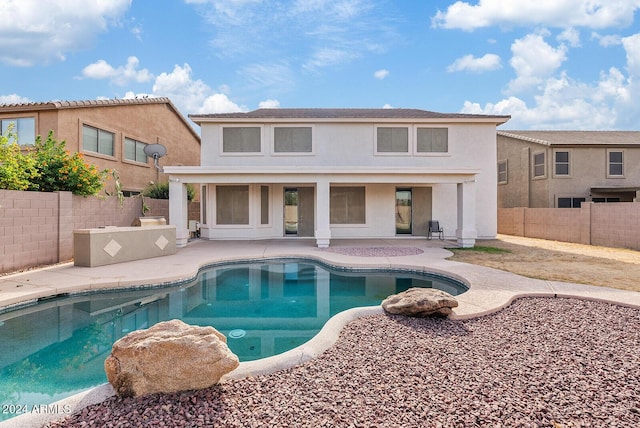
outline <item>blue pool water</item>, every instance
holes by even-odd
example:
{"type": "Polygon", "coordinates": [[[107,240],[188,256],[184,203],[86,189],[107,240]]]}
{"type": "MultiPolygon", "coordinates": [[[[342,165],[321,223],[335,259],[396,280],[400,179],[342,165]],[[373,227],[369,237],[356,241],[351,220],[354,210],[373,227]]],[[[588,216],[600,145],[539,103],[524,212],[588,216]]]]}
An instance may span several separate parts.
{"type": "MultiPolygon", "coordinates": [[[[339,270],[314,262],[302,260],[281,260],[266,262],[248,262],[214,266],[202,270],[195,280],[185,283],[131,290],[116,290],[44,300],[35,305],[0,314],[0,403],[5,409],[12,405],[16,413],[35,405],[51,403],[86,389],[106,382],[103,364],[114,342],[134,330],[147,328],[158,322],[177,318],[193,325],[212,326],[227,336],[230,349],[244,362],[285,352],[311,339],[331,316],[349,308],[378,305],[386,297],[412,287],[438,288],[454,295],[466,292],[466,287],[453,279],[404,271],[339,270]]],[[[2,412],[0,420],[15,416],[9,412],[2,412]]]]}

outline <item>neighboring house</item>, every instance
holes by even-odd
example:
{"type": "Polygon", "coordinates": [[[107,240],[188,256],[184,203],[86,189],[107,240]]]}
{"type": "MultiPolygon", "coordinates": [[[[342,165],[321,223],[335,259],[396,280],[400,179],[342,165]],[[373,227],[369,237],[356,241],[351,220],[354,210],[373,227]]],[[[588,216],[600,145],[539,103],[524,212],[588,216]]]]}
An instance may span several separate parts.
{"type": "MultiPolygon", "coordinates": [[[[59,141],[65,140],[65,148],[71,152],[81,152],[86,160],[99,168],[116,170],[125,195],[137,194],[151,182],[167,181],[167,176],[154,167],[154,162],[144,154],[144,147],[148,144],[160,143],[166,147],[168,153],[160,160],[160,164],[183,165],[198,165],[200,160],[200,137],[187,120],[177,109],[168,98],[141,98],[137,99],[124,99],[81,101],[60,101],[4,105],[0,105],[0,125],[3,133],[13,124],[19,144],[25,146],[33,145],[38,134],[45,140],[50,131],[54,131],[54,138],[59,141]]],[[[108,188],[113,191],[114,183],[112,179],[108,188]]]]}
{"type": "Polygon", "coordinates": [[[579,208],[582,202],[627,202],[640,201],[640,132],[632,131],[498,131],[497,179],[498,183],[498,208],[528,207],[533,208],[579,208]]]}
{"type": "Polygon", "coordinates": [[[496,126],[507,121],[510,117],[461,114],[446,114],[414,109],[261,109],[245,113],[190,115],[191,119],[201,126],[202,140],[201,165],[197,167],[164,167],[170,178],[170,223],[177,225],[178,245],[187,245],[185,183],[201,183],[201,237],[211,239],[252,239],[294,237],[314,238],[319,247],[328,246],[331,238],[388,238],[427,235],[427,224],[430,219],[439,220],[447,238],[456,238],[463,246],[473,246],[476,238],[494,238],[496,234],[496,126]]]}

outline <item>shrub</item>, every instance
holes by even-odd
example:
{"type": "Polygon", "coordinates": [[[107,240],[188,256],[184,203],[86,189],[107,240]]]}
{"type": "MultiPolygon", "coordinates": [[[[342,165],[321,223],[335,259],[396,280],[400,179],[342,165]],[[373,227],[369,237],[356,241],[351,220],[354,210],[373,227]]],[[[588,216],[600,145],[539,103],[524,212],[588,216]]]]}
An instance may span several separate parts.
{"type": "Polygon", "coordinates": [[[34,180],[38,190],[47,192],[56,191],[70,191],[74,194],[86,196],[98,194],[103,187],[108,170],[99,171],[96,166],[85,162],[81,153],[70,154],[65,148],[65,141],[59,142],[53,138],[53,132],[49,132],[47,139],[43,142],[40,136],[37,137],[33,154],[40,175],[34,180]]]}
{"type": "MultiPolygon", "coordinates": [[[[169,182],[163,182],[161,183],[154,183],[148,186],[143,192],[143,196],[155,199],[169,199],[169,182]]],[[[189,201],[193,200],[195,196],[195,188],[191,183],[186,184],[187,190],[187,197],[189,201]]]]}
{"type": "Polygon", "coordinates": [[[36,186],[33,182],[39,175],[36,165],[36,161],[30,156],[22,152],[22,148],[14,141],[18,141],[12,133],[11,125],[8,131],[5,135],[0,135],[0,188],[10,190],[37,190],[36,186]]]}

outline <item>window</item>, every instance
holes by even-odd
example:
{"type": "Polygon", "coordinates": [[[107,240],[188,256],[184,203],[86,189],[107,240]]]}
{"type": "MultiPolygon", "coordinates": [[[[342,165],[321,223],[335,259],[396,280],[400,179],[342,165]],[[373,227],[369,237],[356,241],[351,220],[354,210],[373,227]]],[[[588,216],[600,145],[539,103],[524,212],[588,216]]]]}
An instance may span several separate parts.
{"type": "Polygon", "coordinates": [[[261,195],[261,225],[265,225],[269,224],[269,186],[261,186],[260,188],[261,192],[260,197],[261,195]]]}
{"type": "Polygon", "coordinates": [[[274,152],[279,153],[312,153],[312,127],[276,127],[274,130],[274,152]]]}
{"type": "Polygon", "coordinates": [[[545,155],[544,151],[539,153],[535,153],[534,156],[534,163],[533,167],[534,171],[534,178],[537,177],[544,177],[545,175],[545,155]]]}
{"type": "Polygon", "coordinates": [[[330,224],[365,224],[365,187],[332,187],[330,190],[330,224]]]}
{"type": "Polygon", "coordinates": [[[223,153],[261,153],[261,127],[227,127],[223,129],[223,153]]]}
{"type": "Polygon", "coordinates": [[[143,163],[148,163],[147,155],[144,153],[144,149],[147,144],[130,138],[125,138],[124,147],[125,159],[128,160],[143,163]]]}
{"type": "MultiPolygon", "coordinates": [[[[12,132],[17,138],[17,143],[20,145],[34,145],[36,137],[35,126],[35,117],[23,117],[21,118],[8,118],[0,119],[0,127],[2,135],[6,135],[10,128],[12,127],[12,132]]],[[[9,140],[10,144],[16,142],[15,137],[12,136],[9,140]]]]}
{"type": "Polygon", "coordinates": [[[448,152],[448,128],[417,128],[417,153],[444,153],[448,152]]]}
{"type": "Polygon", "coordinates": [[[507,182],[508,177],[507,164],[507,160],[502,161],[498,162],[497,167],[498,176],[497,178],[498,180],[498,184],[506,184],[507,182]]]}
{"type": "Polygon", "coordinates": [[[620,202],[620,198],[618,197],[594,197],[593,199],[592,197],[592,202],[597,203],[615,203],[620,202]]]}
{"type": "Polygon", "coordinates": [[[86,125],[83,125],[83,140],[82,144],[83,150],[103,154],[103,155],[114,156],[114,146],[115,134],[107,131],[86,125]]]}
{"type": "Polygon", "coordinates": [[[569,162],[570,156],[568,151],[557,151],[554,153],[555,159],[555,176],[566,176],[570,175],[569,162]]]}
{"type": "Polygon", "coordinates": [[[617,151],[609,150],[608,153],[608,176],[619,177],[624,176],[624,156],[622,151],[617,151]]]}
{"type": "Polygon", "coordinates": [[[216,186],[217,224],[224,225],[230,225],[249,224],[249,186],[216,186]]]}
{"type": "Polygon", "coordinates": [[[378,127],[377,130],[376,151],[379,153],[408,153],[409,144],[408,141],[408,128],[404,127],[378,127]]]}
{"type": "Polygon", "coordinates": [[[582,197],[559,197],[558,200],[557,207],[560,208],[579,208],[581,207],[581,203],[586,201],[586,198],[582,197]]]}

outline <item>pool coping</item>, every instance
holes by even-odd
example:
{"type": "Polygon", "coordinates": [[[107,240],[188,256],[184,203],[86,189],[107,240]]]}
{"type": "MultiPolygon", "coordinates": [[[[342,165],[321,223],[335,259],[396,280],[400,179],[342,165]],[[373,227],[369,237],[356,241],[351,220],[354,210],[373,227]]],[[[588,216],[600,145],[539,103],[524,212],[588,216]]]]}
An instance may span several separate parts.
{"type": "MultiPolygon", "coordinates": [[[[451,314],[450,319],[468,319],[486,315],[499,311],[516,299],[526,297],[566,297],[606,302],[640,309],[640,293],[603,287],[534,279],[490,268],[447,260],[452,253],[445,247],[455,247],[455,243],[409,239],[361,240],[335,240],[331,245],[390,246],[413,246],[421,249],[423,253],[407,256],[379,257],[351,256],[329,251],[318,251],[310,241],[285,239],[262,241],[199,241],[180,250],[174,255],[95,268],[80,268],[67,264],[0,277],[0,308],[28,303],[38,298],[59,294],[63,289],[65,293],[97,291],[113,288],[135,287],[145,284],[159,284],[193,279],[203,267],[213,264],[251,259],[308,258],[333,266],[345,268],[374,268],[408,270],[433,273],[458,279],[469,285],[469,290],[455,297],[460,305],[451,314]],[[4,299],[2,293],[8,285],[21,284],[18,288],[29,287],[28,292],[23,294],[21,299],[4,299]],[[162,266],[172,266],[171,276],[162,266]]],[[[334,344],[344,326],[357,318],[385,313],[380,305],[346,310],[330,318],[318,334],[307,342],[289,351],[272,357],[241,363],[238,368],[224,377],[222,381],[267,374],[298,365],[315,358],[334,344]]],[[[0,428],[18,428],[39,426],[77,412],[90,405],[102,402],[115,394],[110,385],[106,383],[49,405],[40,413],[29,412],[0,422],[0,428]]]]}

